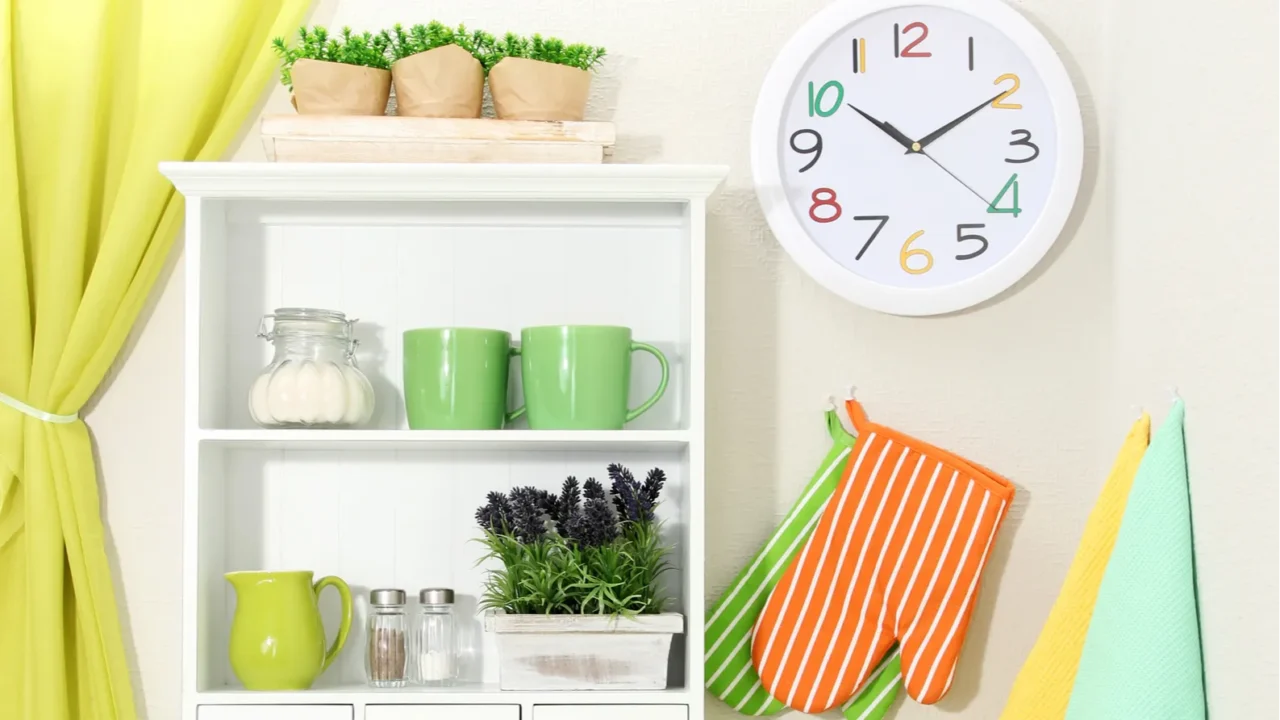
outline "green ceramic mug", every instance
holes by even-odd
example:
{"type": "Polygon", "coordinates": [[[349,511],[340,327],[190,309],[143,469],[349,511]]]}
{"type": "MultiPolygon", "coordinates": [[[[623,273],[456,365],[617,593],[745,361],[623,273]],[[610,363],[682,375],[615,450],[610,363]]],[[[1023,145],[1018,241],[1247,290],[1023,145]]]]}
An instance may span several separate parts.
{"type": "Polygon", "coordinates": [[[668,383],[669,369],[666,357],[654,346],[632,341],[630,328],[613,326],[546,326],[526,328],[521,331],[521,362],[524,394],[528,410],[530,429],[619,429],[652,407],[662,396],[668,383]],[[648,352],[660,361],[661,381],[652,396],[635,409],[628,409],[632,353],[638,350],[648,352]]]}
{"type": "Polygon", "coordinates": [[[405,331],[403,335],[403,368],[405,403],[409,427],[413,429],[499,429],[524,413],[523,406],[509,413],[506,409],[510,358],[517,354],[511,344],[511,335],[505,331],[473,328],[425,328],[405,331]]]}

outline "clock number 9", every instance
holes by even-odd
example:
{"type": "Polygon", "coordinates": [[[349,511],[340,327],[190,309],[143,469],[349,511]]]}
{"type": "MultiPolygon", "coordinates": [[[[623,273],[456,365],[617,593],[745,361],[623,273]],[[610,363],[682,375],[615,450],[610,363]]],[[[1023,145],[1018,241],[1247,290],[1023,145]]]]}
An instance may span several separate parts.
{"type": "Polygon", "coordinates": [[[836,200],[836,195],[835,191],[829,188],[818,188],[812,192],[811,197],[813,203],[809,211],[809,215],[812,220],[819,223],[829,223],[838,219],[842,213],[842,208],[836,200]],[[817,213],[818,208],[826,206],[832,208],[831,214],[826,217],[820,217],[817,213]],[[819,196],[826,194],[825,198],[819,196]]]}
{"type": "Polygon", "coordinates": [[[792,134],[790,137],[789,143],[792,150],[801,154],[813,154],[813,157],[808,164],[798,170],[802,173],[814,166],[820,158],[823,148],[823,141],[821,136],[817,131],[810,129],[801,129],[792,134]],[[806,134],[813,136],[813,142],[809,147],[803,148],[797,145],[797,138],[806,134]]]}
{"type": "Polygon", "coordinates": [[[923,229],[912,234],[905,242],[900,251],[900,267],[906,272],[913,275],[918,275],[926,273],[933,267],[933,256],[927,250],[910,248],[911,244],[919,237],[924,234],[923,229]],[[923,258],[925,264],[921,267],[913,268],[907,262],[914,257],[918,257],[923,258]]]}

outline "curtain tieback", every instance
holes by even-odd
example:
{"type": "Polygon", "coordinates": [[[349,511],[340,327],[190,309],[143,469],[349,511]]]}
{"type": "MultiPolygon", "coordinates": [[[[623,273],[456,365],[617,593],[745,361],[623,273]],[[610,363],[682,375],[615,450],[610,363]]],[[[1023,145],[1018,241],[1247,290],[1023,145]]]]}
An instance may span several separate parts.
{"type": "Polygon", "coordinates": [[[29,416],[46,422],[62,424],[73,423],[79,419],[78,414],[62,415],[46,412],[33,407],[0,391],[0,404],[6,405],[29,416]]]}

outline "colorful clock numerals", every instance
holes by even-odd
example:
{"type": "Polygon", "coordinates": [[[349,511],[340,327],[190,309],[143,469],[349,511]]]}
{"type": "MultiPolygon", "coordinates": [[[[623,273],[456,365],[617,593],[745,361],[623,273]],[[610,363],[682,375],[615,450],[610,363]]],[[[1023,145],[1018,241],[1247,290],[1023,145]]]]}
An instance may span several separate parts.
{"type": "Polygon", "coordinates": [[[1004,162],[1018,164],[1030,162],[1038,157],[1040,153],[1040,147],[1031,141],[1032,134],[1029,130],[1023,129],[1016,129],[1010,132],[1015,136],[1022,135],[1022,137],[1017,137],[1008,144],[1011,146],[1024,146],[1030,148],[1032,153],[1029,157],[1019,158],[1006,158],[1004,162]]]}
{"type": "Polygon", "coordinates": [[[856,74],[866,73],[866,38],[854,38],[851,43],[852,47],[851,55],[852,57],[852,72],[856,74]]]}
{"type": "Polygon", "coordinates": [[[1012,80],[1013,86],[1006,90],[992,101],[991,107],[995,109],[1022,109],[1022,105],[1017,103],[1004,102],[1015,93],[1020,87],[1020,79],[1016,74],[1010,73],[1005,73],[998,77],[992,84],[999,85],[1008,80],[1012,80]]]}
{"type": "Polygon", "coordinates": [[[901,248],[899,256],[899,262],[901,269],[910,274],[917,275],[926,273],[932,269],[934,262],[933,255],[926,250],[917,248],[911,248],[911,244],[917,239],[924,234],[924,230],[919,230],[909,236],[901,248]],[[923,258],[925,265],[918,267],[913,267],[908,263],[914,258],[923,258]]]}
{"type": "Polygon", "coordinates": [[[861,260],[864,255],[878,235],[888,222],[890,218],[889,216],[854,216],[852,220],[859,221],[878,221],[878,224],[861,248],[855,257],[855,261],[861,260]]]}
{"type": "Polygon", "coordinates": [[[980,243],[981,247],[974,251],[963,254],[959,254],[955,256],[955,260],[970,260],[978,257],[984,253],[989,247],[989,242],[985,237],[979,234],[973,233],[966,234],[965,231],[985,228],[985,224],[959,224],[956,228],[957,243],[963,243],[972,241],[976,241],[980,243]]]}
{"type": "Polygon", "coordinates": [[[808,110],[809,116],[829,117],[836,112],[842,104],[844,96],[843,86],[840,82],[833,80],[823,84],[815,93],[815,83],[811,81],[808,84],[808,110]],[[834,101],[824,110],[824,99],[833,89],[835,93],[834,101]]]}
{"type": "Polygon", "coordinates": [[[790,137],[789,144],[792,150],[801,154],[812,154],[813,158],[805,165],[798,170],[802,173],[812,168],[817,163],[821,156],[823,148],[823,142],[821,134],[815,130],[809,129],[801,129],[793,133],[790,137]],[[800,147],[797,143],[797,139],[803,135],[811,135],[813,139],[812,145],[806,148],[800,147]]]}
{"type": "Polygon", "coordinates": [[[920,58],[933,56],[931,52],[915,50],[928,36],[929,32],[927,25],[922,22],[913,22],[900,29],[898,23],[894,24],[894,57],[920,58]],[[900,48],[900,40],[907,37],[913,30],[919,30],[920,34],[903,47],[900,48]]]}
{"type": "Polygon", "coordinates": [[[1022,210],[1019,205],[1018,174],[1014,173],[991,202],[987,209],[987,213],[1004,213],[1011,214],[1016,218],[1022,210]],[[1006,195],[1012,189],[1011,198],[1011,207],[1006,208],[998,207],[1006,195]]]}
{"type": "Polygon", "coordinates": [[[842,213],[842,208],[836,199],[836,192],[829,188],[818,188],[812,192],[811,197],[813,203],[809,210],[809,215],[812,220],[819,223],[829,223],[838,219],[842,213]],[[824,207],[829,209],[830,215],[825,217],[819,216],[816,211],[824,207]],[[826,197],[821,197],[824,193],[826,197]]]}

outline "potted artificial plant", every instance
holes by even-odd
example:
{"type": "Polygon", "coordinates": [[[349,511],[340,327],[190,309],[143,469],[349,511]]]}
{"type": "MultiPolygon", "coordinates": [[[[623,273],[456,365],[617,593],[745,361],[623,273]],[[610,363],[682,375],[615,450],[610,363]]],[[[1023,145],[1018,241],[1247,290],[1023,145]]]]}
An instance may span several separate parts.
{"type": "Polygon", "coordinates": [[[496,559],[503,567],[488,571],[480,607],[487,610],[486,627],[497,634],[500,686],[504,690],[663,689],[666,685],[668,658],[673,635],[683,631],[682,615],[662,612],[666,603],[658,584],[669,565],[655,512],[666,475],[656,467],[639,483],[625,467],[609,465],[610,491],[592,477],[581,485],[571,476],[558,494],[529,487],[512,489],[510,496],[493,491],[476,514],[488,552],[485,559],[496,559]]]}
{"type": "Polygon", "coordinates": [[[381,115],[385,113],[391,82],[385,38],[368,33],[354,34],[349,27],[344,27],[339,37],[332,37],[324,27],[316,26],[309,30],[305,27],[299,28],[297,45],[289,48],[283,38],[276,37],[271,44],[282,60],[281,82],[292,91],[292,102],[300,114],[346,115],[381,115]]]}
{"type": "Polygon", "coordinates": [[[462,24],[455,30],[433,20],[425,26],[417,23],[406,32],[400,24],[382,34],[394,61],[391,66],[396,95],[396,114],[402,116],[453,118],[477,118],[481,112],[485,71],[478,58],[493,41],[492,35],[479,30],[469,32],[462,24]]]}
{"type": "Polygon", "coordinates": [[[590,81],[590,72],[605,56],[605,48],[578,44],[566,45],[557,38],[543,38],[536,34],[528,39],[508,32],[504,38],[496,42],[486,55],[486,66],[489,71],[489,85],[497,118],[515,120],[578,121],[583,119],[590,81]]]}

